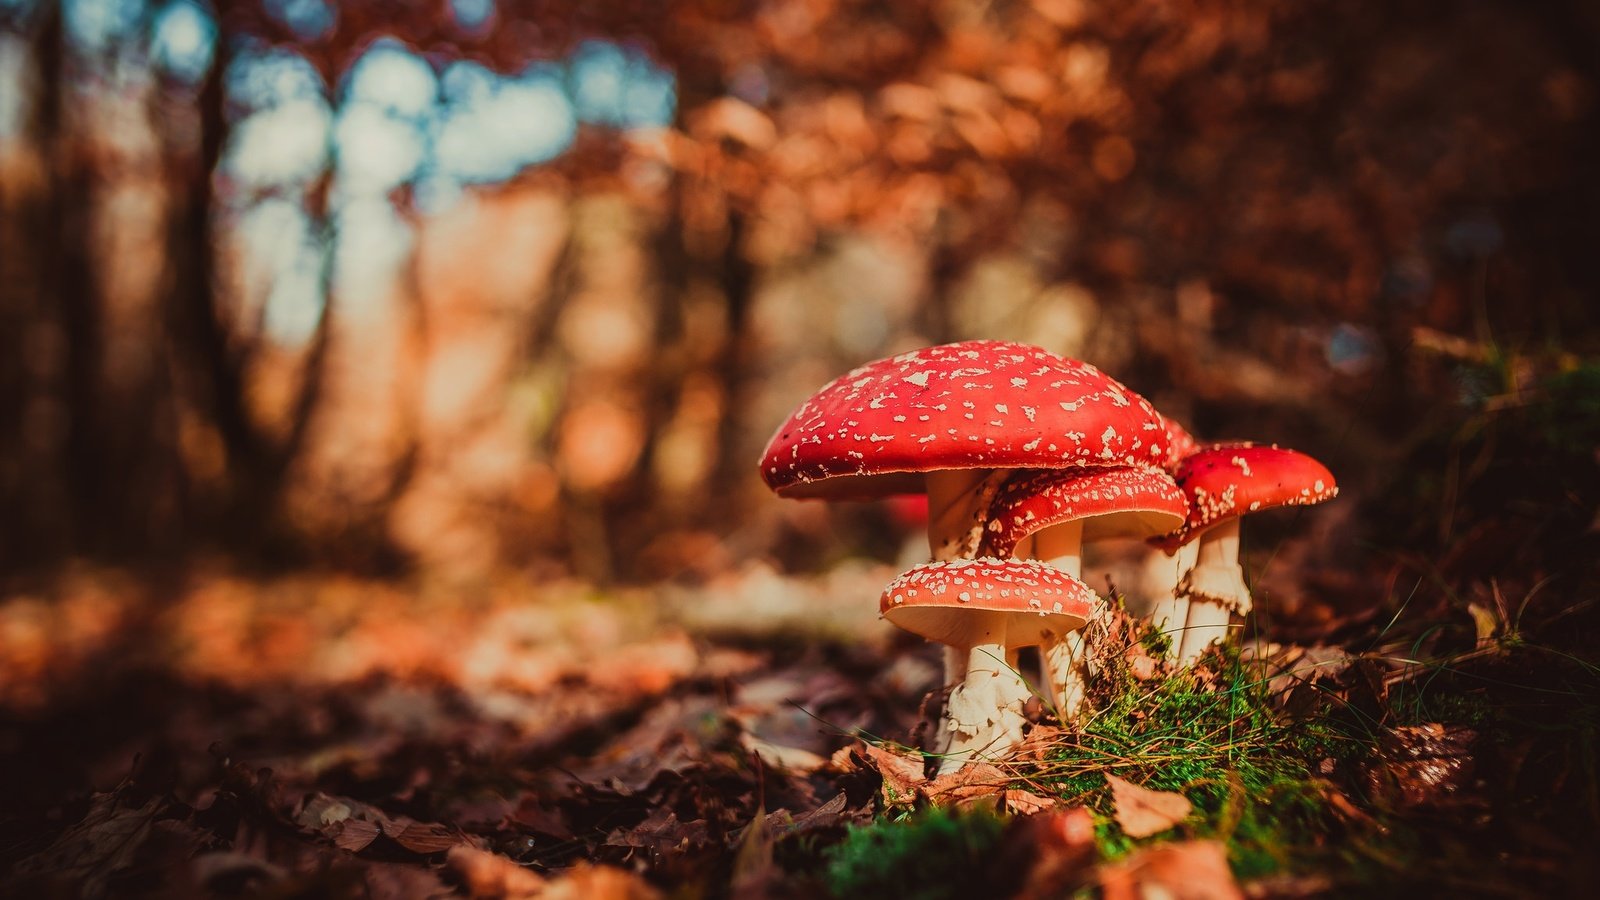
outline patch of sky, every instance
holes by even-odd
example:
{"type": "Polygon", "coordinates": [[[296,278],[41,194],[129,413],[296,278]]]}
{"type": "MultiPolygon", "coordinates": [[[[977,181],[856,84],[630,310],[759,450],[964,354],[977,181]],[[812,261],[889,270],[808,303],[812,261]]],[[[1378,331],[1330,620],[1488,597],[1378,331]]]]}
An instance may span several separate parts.
{"type": "Polygon", "coordinates": [[[74,45],[82,51],[98,54],[132,32],[138,25],[145,4],[139,0],[60,0],[64,26],[67,34],[74,45]]]}
{"type": "Polygon", "coordinates": [[[457,24],[463,28],[473,32],[490,24],[496,10],[494,0],[450,0],[449,6],[457,24]]]}
{"type": "Polygon", "coordinates": [[[236,55],[226,74],[226,88],[230,104],[248,111],[258,111],[296,100],[322,99],[325,95],[324,83],[309,61],[299,54],[283,49],[262,49],[245,45],[236,55]]]}
{"type": "Polygon", "coordinates": [[[223,166],[247,187],[256,188],[284,187],[311,180],[325,168],[329,157],[329,139],[333,119],[326,103],[319,96],[293,99],[252,114],[234,128],[223,166]]]}
{"type": "MultiPolygon", "coordinates": [[[[414,235],[387,195],[397,186],[411,183],[416,210],[425,215],[441,212],[458,201],[467,185],[501,182],[526,168],[556,158],[572,146],[580,121],[620,129],[650,129],[671,124],[676,104],[675,78],[634,47],[598,41],[584,43],[563,63],[539,63],[506,77],[468,60],[453,62],[438,76],[428,62],[400,43],[386,39],[373,44],[353,67],[338,90],[338,109],[330,109],[322,81],[304,58],[290,51],[244,47],[226,76],[231,104],[248,113],[236,126],[225,165],[247,188],[284,188],[307,183],[331,163],[335,174],[330,202],[336,226],[315,234],[301,226],[294,254],[279,251],[259,261],[274,272],[266,315],[272,339],[292,344],[310,337],[323,304],[320,245],[333,253],[335,289],[352,311],[377,308],[392,292],[393,270],[413,248],[414,235]]],[[[257,240],[246,233],[245,247],[257,240]]]]}
{"type": "Polygon", "coordinates": [[[302,40],[311,41],[324,37],[332,30],[337,20],[337,9],[326,0],[265,0],[264,5],[268,13],[291,30],[302,40]]]}
{"type": "Polygon", "coordinates": [[[555,158],[569,147],[576,135],[577,119],[562,82],[558,68],[539,63],[513,79],[490,78],[486,86],[471,69],[458,74],[454,65],[445,75],[446,107],[434,124],[433,142],[438,174],[465,182],[488,182],[506,179],[525,167],[555,158]]]}
{"type": "Polygon", "coordinates": [[[354,66],[344,84],[344,99],[334,134],[337,162],[337,185],[341,195],[363,196],[387,191],[411,179],[429,156],[428,137],[425,125],[438,111],[439,81],[428,63],[396,42],[385,40],[374,44],[354,66]]]}
{"type": "Polygon", "coordinates": [[[571,57],[569,63],[572,97],[578,118],[582,121],[624,128],[661,126],[670,123],[675,105],[675,82],[671,74],[657,66],[641,52],[608,41],[589,41],[580,45],[571,57]]]}
{"type": "Polygon", "coordinates": [[[439,92],[439,81],[429,63],[397,42],[386,38],[374,43],[352,67],[346,79],[344,94],[346,102],[373,104],[397,116],[417,118],[431,114],[436,105],[439,92]]]}
{"type": "Polygon", "coordinates": [[[446,67],[441,80],[441,89],[445,102],[452,104],[466,104],[480,102],[487,99],[494,91],[500,79],[498,75],[481,64],[471,61],[458,61],[446,67]]]}
{"type": "Polygon", "coordinates": [[[345,104],[340,111],[334,133],[337,161],[337,179],[341,189],[357,195],[383,193],[409,180],[422,164],[425,155],[424,136],[415,123],[396,116],[383,106],[364,100],[345,104]]]}
{"type": "Polygon", "coordinates": [[[150,45],[152,57],[157,65],[175,78],[193,84],[202,78],[214,54],[217,35],[217,23],[211,10],[189,0],[176,0],[165,5],[153,18],[150,29],[150,45]]]}

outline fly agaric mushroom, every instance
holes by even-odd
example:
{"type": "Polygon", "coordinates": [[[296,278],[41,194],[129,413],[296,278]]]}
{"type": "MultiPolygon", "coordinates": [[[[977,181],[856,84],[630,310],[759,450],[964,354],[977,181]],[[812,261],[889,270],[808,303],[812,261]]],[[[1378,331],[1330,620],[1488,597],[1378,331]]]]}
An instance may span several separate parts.
{"type": "Polygon", "coordinates": [[[1094,593],[1078,579],[1042,563],[1010,559],[979,559],[929,562],[904,572],[886,587],[880,599],[880,613],[893,624],[958,651],[965,664],[964,680],[951,692],[944,718],[949,738],[938,773],[953,772],[975,757],[1003,757],[1022,740],[1023,705],[1029,695],[1026,684],[1008,660],[1017,648],[1038,645],[1050,635],[1066,633],[1081,627],[1092,614],[1098,602],[1094,593]]]}
{"type": "MultiPolygon", "coordinates": [[[[1120,467],[1112,468],[1038,472],[1006,482],[993,502],[981,552],[998,557],[1010,556],[1024,540],[1033,538],[1032,555],[1073,577],[1081,580],[1081,541],[1123,537],[1147,538],[1172,532],[1184,524],[1188,511],[1187,499],[1171,476],[1160,470],[1120,467]]],[[[1076,633],[1052,632],[1042,641],[1041,666],[1045,684],[1059,714],[1065,719],[1075,714],[1083,699],[1083,679],[1080,670],[1082,647],[1076,633]]]]}
{"type": "Polygon", "coordinates": [[[1066,359],[1037,347],[1001,341],[976,340],[925,348],[866,364],[824,386],[780,425],[763,454],[760,471],[767,485],[784,498],[876,499],[897,494],[926,493],[929,498],[929,541],[935,560],[973,556],[989,496],[979,497],[987,478],[990,489],[997,487],[996,470],[1015,468],[1053,469],[1115,465],[1160,467],[1166,459],[1166,435],[1159,415],[1144,399],[1089,364],[1066,359]]]}
{"type": "MultiPolygon", "coordinates": [[[[1149,608],[1145,617],[1149,624],[1168,639],[1166,657],[1171,661],[1176,661],[1187,621],[1188,601],[1179,588],[1180,579],[1194,564],[1198,543],[1190,542],[1169,553],[1153,547],[1146,556],[1143,584],[1163,584],[1165,592],[1149,608]]],[[[1162,415],[1168,450],[1165,469],[1172,474],[1185,458],[1200,450],[1202,446],[1183,425],[1172,418],[1162,415]]]]}
{"type": "Polygon", "coordinates": [[[1189,499],[1190,512],[1183,527],[1167,537],[1151,539],[1171,552],[1190,543],[1196,544],[1194,565],[1182,577],[1178,592],[1189,604],[1178,659],[1183,664],[1192,663],[1208,645],[1225,638],[1231,614],[1248,614],[1252,601],[1239,564],[1239,519],[1244,515],[1275,507],[1312,505],[1335,497],[1338,490],[1334,477],[1322,464],[1306,454],[1273,446],[1217,445],[1192,453],[1180,463],[1174,477],[1189,499]]]}
{"type": "Polygon", "coordinates": [[[1163,416],[1162,420],[1168,451],[1164,466],[1167,471],[1172,472],[1186,458],[1201,449],[1202,445],[1176,420],[1163,416]]]}
{"type": "MultiPolygon", "coordinates": [[[[1117,465],[1159,468],[1167,457],[1166,436],[1159,414],[1143,398],[1087,363],[1066,359],[1035,346],[991,340],[975,340],[924,348],[863,365],[823,386],[778,428],[760,460],[762,478],[778,495],[792,498],[873,499],[904,493],[926,493],[929,500],[929,548],[935,561],[975,556],[991,498],[1011,468],[1050,469],[1117,465]]],[[[959,652],[945,653],[945,687],[963,679],[966,665],[959,652]]]]}

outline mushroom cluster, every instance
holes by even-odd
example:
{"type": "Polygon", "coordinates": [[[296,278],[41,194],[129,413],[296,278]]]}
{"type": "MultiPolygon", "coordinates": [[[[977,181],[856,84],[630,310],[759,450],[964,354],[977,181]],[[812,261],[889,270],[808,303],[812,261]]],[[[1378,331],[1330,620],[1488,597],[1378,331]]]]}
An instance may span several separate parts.
{"type": "Polygon", "coordinates": [[[1203,560],[1183,572],[1161,614],[1182,652],[1216,638],[1213,606],[1227,613],[1248,611],[1249,596],[1237,569],[1237,516],[1265,506],[1317,502],[1337,490],[1325,468],[1303,486],[1288,459],[1310,459],[1287,450],[1240,445],[1225,449],[1245,462],[1229,473],[1212,464],[1215,448],[1204,448],[1137,393],[1088,364],[1020,343],[978,340],[925,348],[863,365],[822,387],[778,428],[761,458],[762,479],[781,497],[844,500],[926,493],[930,561],[895,578],[880,597],[881,614],[895,625],[944,645],[947,702],[934,752],[942,757],[940,772],[952,771],[974,758],[1003,756],[1023,738],[1024,706],[1033,692],[1017,665],[1020,648],[1040,647],[1039,692],[1065,720],[1082,706],[1084,672],[1079,629],[1097,615],[1102,601],[1081,579],[1081,543],[1109,537],[1144,537],[1179,558],[1203,560]],[[1235,474],[1248,479],[1254,470],[1262,474],[1258,482],[1223,483],[1235,474]]]}

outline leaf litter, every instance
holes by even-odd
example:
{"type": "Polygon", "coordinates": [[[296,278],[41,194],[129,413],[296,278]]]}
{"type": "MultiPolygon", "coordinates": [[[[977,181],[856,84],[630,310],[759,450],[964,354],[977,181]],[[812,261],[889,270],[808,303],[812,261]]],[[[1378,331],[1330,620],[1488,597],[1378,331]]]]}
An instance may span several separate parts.
{"type": "MultiPolygon", "coordinates": [[[[763,641],[748,611],[732,629],[710,603],[691,620],[674,618],[688,603],[625,595],[603,602],[575,587],[469,605],[347,582],[305,585],[315,604],[281,584],[264,591],[238,580],[199,583],[174,602],[188,616],[152,633],[135,662],[66,672],[6,695],[5,724],[23,743],[8,744],[7,795],[18,798],[0,821],[8,893],[72,890],[83,896],[293,894],[504,897],[650,897],[675,889],[742,896],[808,896],[826,888],[821,858],[854,835],[898,823],[913,829],[931,810],[1007,821],[982,863],[1014,896],[1043,897],[1089,888],[1114,896],[1226,897],[1329,888],[1328,876],[1287,859],[1239,882],[1237,848],[1224,828],[1239,828],[1238,787],[1197,782],[1149,704],[1174,688],[1227,705],[1247,690],[1284,723],[1335,714],[1371,727],[1369,753],[1311,760],[1305,785],[1328,810],[1323,832],[1375,847],[1396,834],[1396,815],[1486,815],[1496,793],[1484,770],[1540,760],[1566,785],[1583,784],[1577,760],[1551,759],[1542,744],[1489,741],[1481,721],[1462,722],[1418,698],[1418,686],[1458,675],[1417,661],[1476,651],[1479,665],[1511,665],[1502,634],[1463,614],[1457,652],[1438,632],[1357,646],[1248,642],[1234,663],[1210,656],[1191,674],[1174,676],[1124,615],[1104,622],[1094,643],[1100,680],[1142,699],[1126,710],[1129,727],[1154,728],[1155,743],[1090,752],[1096,723],[1062,728],[1041,711],[1015,759],[929,779],[930,757],[893,739],[916,740],[919,703],[936,687],[937,655],[893,635],[841,641],[833,630],[852,618],[871,628],[871,616],[848,609],[884,572],[866,571],[783,589],[827,608],[824,634],[794,639],[805,620],[786,611],[777,635],[763,641]],[[47,765],[18,763],[25,746],[64,748],[47,765]],[[1105,801],[1066,788],[1078,772],[1092,774],[1105,801]],[[433,630],[395,628],[394,619],[438,620],[433,630]],[[195,638],[220,642],[226,653],[193,648],[195,638]],[[1106,843],[1107,822],[1130,844],[1106,843]],[[392,657],[372,649],[395,640],[392,657]]],[[[1243,748],[1242,719],[1209,736],[1221,760],[1243,748]]],[[[1542,822],[1527,826],[1557,852],[1566,839],[1542,822]]]]}

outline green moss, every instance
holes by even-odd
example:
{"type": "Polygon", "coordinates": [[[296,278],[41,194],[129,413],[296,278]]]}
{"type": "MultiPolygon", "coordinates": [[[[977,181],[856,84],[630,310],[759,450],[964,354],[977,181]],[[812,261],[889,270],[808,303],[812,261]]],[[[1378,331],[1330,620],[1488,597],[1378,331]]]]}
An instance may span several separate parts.
{"type": "Polygon", "coordinates": [[[1117,826],[1105,774],[1111,773],[1148,788],[1183,793],[1195,809],[1175,830],[1149,840],[1184,836],[1218,838],[1227,844],[1236,874],[1245,879],[1274,872],[1321,853],[1322,838],[1332,826],[1324,770],[1359,752],[1362,744],[1341,725],[1323,720],[1289,721],[1270,707],[1261,675],[1232,651],[1210,661],[1219,675],[1209,687],[1187,674],[1147,683],[1134,682],[1123,673],[1111,672],[1111,687],[1100,708],[1062,748],[1040,779],[1066,800],[1089,807],[1097,816],[1100,850],[1112,859],[1140,845],[1117,826]]]}
{"type": "Polygon", "coordinates": [[[896,821],[883,821],[851,829],[845,840],[827,851],[826,881],[833,895],[840,898],[920,897],[932,900],[987,895],[982,880],[985,858],[998,842],[1005,823],[993,814],[975,813],[960,815],[935,807],[896,821]]]}

